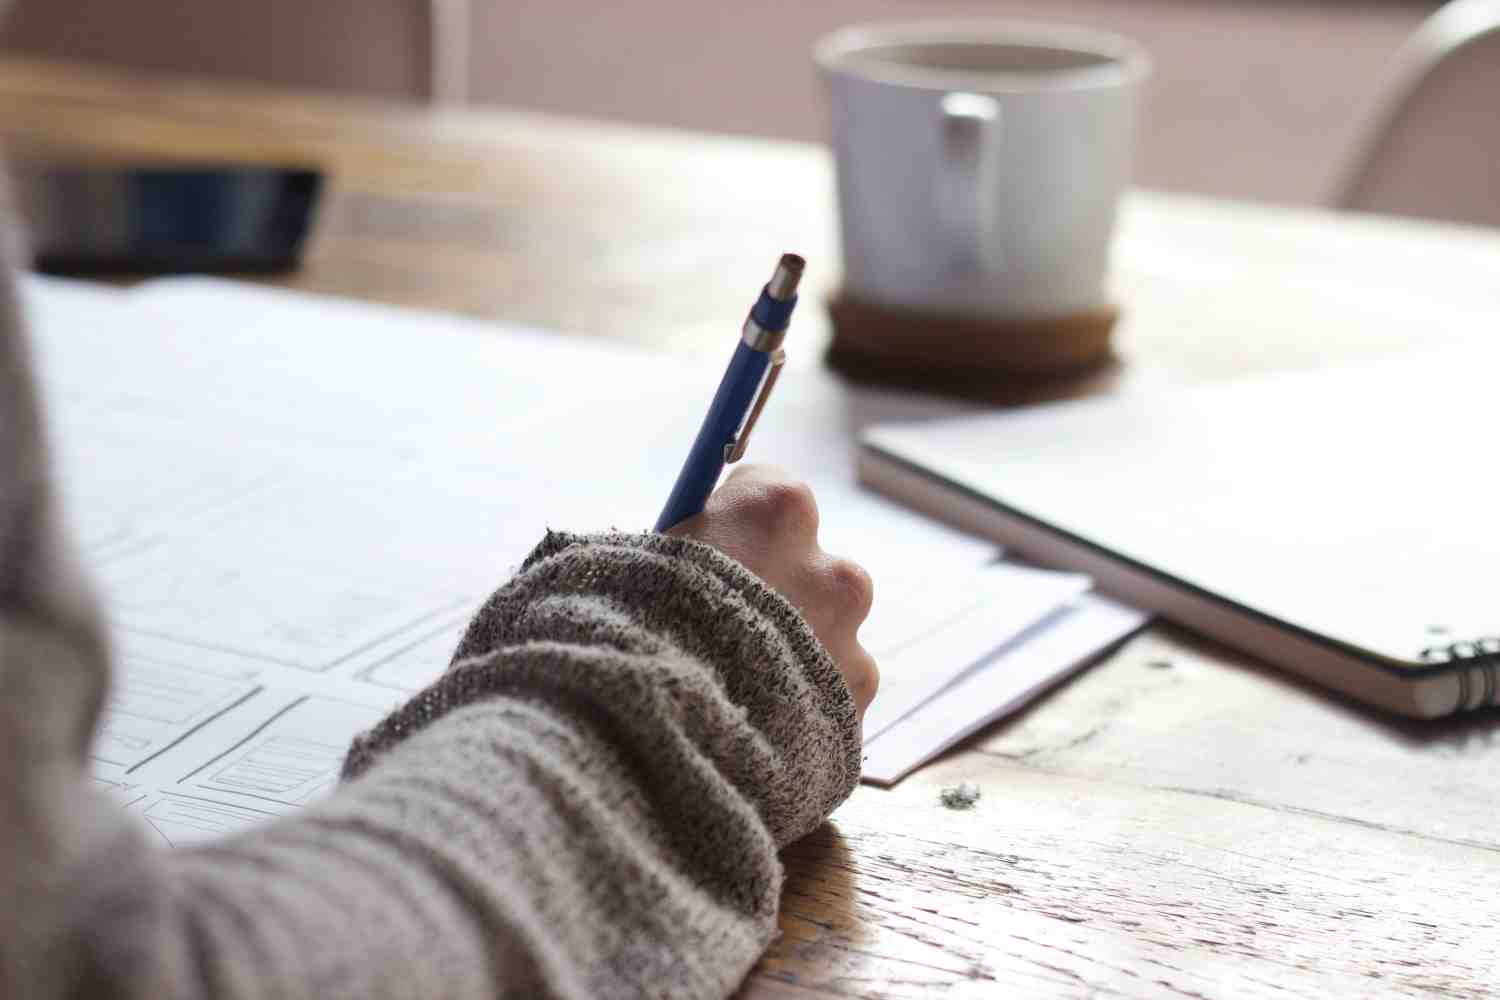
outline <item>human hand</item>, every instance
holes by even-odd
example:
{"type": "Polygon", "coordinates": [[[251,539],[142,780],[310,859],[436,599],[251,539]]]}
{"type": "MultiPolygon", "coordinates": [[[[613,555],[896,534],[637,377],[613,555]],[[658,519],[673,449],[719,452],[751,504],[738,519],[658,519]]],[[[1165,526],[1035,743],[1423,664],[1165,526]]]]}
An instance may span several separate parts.
{"type": "Polygon", "coordinates": [[[810,488],[768,465],[739,466],[710,497],[703,512],[669,529],[667,533],[708,543],[741,563],[794,605],[800,611],[831,656],[852,693],[860,718],[874,697],[879,681],[878,667],[857,640],[857,630],[869,613],[874,590],[868,573],[854,562],[828,555],[817,545],[818,509],[810,488]]]}

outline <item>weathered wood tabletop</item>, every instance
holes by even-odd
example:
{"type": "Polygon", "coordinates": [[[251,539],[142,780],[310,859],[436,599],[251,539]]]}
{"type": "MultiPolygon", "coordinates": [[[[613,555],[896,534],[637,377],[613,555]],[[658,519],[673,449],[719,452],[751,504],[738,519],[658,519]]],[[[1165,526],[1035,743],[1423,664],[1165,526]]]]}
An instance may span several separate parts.
{"type": "MultiPolygon", "coordinates": [[[[1500,713],[1419,725],[1369,712],[1168,626],[1154,627],[1014,720],[993,727],[891,791],[862,788],[820,832],[789,850],[781,938],[745,985],[744,996],[1137,996],[1488,995],[1500,978],[1500,713]],[[942,809],[937,789],[960,780],[978,783],[984,796],[970,812],[942,809]]],[[[13,150],[105,159],[202,158],[317,162],[333,180],[306,268],[285,285],[528,323],[567,333],[637,342],[680,353],[716,355],[745,307],[745,289],[783,249],[797,248],[812,260],[813,299],[837,286],[831,166],[821,148],[645,130],[512,113],[450,111],[155,80],[35,62],[0,61],[0,134],[13,150]]],[[[1099,374],[1046,388],[1045,395],[1147,391],[1500,334],[1500,234],[1141,193],[1127,200],[1116,257],[1120,363],[1099,374]]],[[[818,365],[827,316],[815,307],[799,316],[795,364],[818,365]]]]}

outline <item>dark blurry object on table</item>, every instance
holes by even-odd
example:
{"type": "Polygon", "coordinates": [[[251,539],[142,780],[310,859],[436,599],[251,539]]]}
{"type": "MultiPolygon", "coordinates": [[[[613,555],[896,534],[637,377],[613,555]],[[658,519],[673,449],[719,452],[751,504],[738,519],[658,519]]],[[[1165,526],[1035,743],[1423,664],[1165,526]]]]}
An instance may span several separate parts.
{"type": "Polygon", "coordinates": [[[36,271],[65,275],[129,275],[203,273],[280,273],[298,268],[324,179],[316,169],[240,164],[121,166],[85,166],[26,161],[12,167],[16,204],[26,223],[28,245],[36,271]]]}

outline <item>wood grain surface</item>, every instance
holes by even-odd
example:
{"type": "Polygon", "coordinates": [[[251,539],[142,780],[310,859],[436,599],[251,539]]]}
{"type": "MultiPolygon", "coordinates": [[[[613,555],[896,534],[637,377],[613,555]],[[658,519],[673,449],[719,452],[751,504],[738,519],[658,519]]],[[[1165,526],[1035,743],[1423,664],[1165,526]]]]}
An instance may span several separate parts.
{"type": "MultiPolygon", "coordinates": [[[[780,938],[743,988],[744,997],[1112,997],[1489,996],[1500,977],[1500,715],[1490,712],[1424,725],[1368,712],[1170,627],[1154,627],[1017,718],[993,727],[891,791],[863,788],[818,833],[790,849],[780,938]],[[938,789],[961,780],[978,784],[983,798],[967,812],[942,808],[938,789]]],[[[810,259],[813,300],[838,287],[831,165],[820,147],[637,129],[519,114],[464,112],[178,83],[16,60],[0,62],[0,133],[13,151],[91,159],[234,159],[317,162],[333,183],[305,269],[284,285],[494,318],[691,354],[718,355],[753,286],[781,250],[798,249],[810,259]]],[[[1500,334],[1500,238],[1495,232],[1250,206],[1139,191],[1126,200],[1116,252],[1117,362],[1086,377],[1039,386],[994,385],[996,402],[1151,391],[1500,334]]],[[[821,308],[799,315],[793,364],[818,365],[829,330],[821,308]]]]}

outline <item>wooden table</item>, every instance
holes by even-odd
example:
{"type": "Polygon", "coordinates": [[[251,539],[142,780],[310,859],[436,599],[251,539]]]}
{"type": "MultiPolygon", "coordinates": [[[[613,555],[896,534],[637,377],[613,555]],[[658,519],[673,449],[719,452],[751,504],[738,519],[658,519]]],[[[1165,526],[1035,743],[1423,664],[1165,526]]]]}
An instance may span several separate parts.
{"type": "MultiPolygon", "coordinates": [[[[991,729],[889,792],[863,787],[821,831],[789,850],[781,937],[745,986],[744,996],[1136,996],[1487,995],[1500,977],[1500,721],[1493,711],[1429,725],[1373,714],[1171,627],[1157,626],[1019,717],[991,729]],[[939,786],[975,781],[984,796],[971,812],[939,807],[939,786]]],[[[13,148],[95,158],[220,158],[317,161],[332,173],[332,190],[305,270],[286,285],[524,322],[575,334],[639,342],[686,354],[720,352],[723,328],[742,317],[745,291],[781,249],[798,248],[813,261],[814,296],[837,285],[831,168],[822,148],[624,128],[518,114],[445,111],[155,81],[41,63],[0,62],[0,133],[13,148]]],[[[1409,349],[1429,342],[1500,335],[1500,234],[1141,193],[1128,199],[1117,255],[1121,364],[1106,373],[1046,388],[1045,395],[1147,391],[1409,349]]],[[[798,320],[796,364],[815,365],[828,334],[824,314],[807,308],[798,320]]]]}

